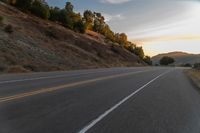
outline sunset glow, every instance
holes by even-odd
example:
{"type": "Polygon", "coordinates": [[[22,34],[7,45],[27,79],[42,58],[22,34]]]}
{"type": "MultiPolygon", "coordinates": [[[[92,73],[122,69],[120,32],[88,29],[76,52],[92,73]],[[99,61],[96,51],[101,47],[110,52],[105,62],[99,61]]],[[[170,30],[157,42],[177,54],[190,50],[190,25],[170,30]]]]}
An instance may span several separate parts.
{"type": "MultiPolygon", "coordinates": [[[[82,12],[86,9],[89,9],[94,11],[101,12],[105,17],[106,21],[115,32],[123,32],[127,34],[129,39],[139,45],[143,46],[145,52],[151,56],[164,52],[180,51],[194,53],[200,53],[200,1],[196,0],[133,0],[99,0],[95,1],[89,0],[81,1],[83,0],[74,0],[70,1],[75,5],[77,11],[82,12]]],[[[51,0],[47,0],[50,4],[56,6],[60,6],[66,2],[63,0],[57,1],[51,0]]]]}

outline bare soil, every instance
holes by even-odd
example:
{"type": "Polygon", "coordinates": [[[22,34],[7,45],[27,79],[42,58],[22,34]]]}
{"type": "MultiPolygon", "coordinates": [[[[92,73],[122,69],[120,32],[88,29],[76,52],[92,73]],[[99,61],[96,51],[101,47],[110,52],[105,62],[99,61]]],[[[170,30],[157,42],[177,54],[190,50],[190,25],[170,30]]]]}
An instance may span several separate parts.
{"type": "MultiPolygon", "coordinates": [[[[26,14],[13,7],[0,2],[0,16],[3,17],[3,21],[0,24],[0,71],[7,71],[14,66],[17,66],[18,70],[20,68],[23,72],[28,71],[26,72],[35,71],[35,72],[42,71],[47,71],[70,70],[79,69],[102,68],[114,67],[135,66],[139,66],[146,65],[137,56],[124,49],[119,46],[112,43],[106,43],[100,39],[91,38],[89,35],[76,33],[56,23],[46,20],[41,19],[30,14],[26,14]],[[11,26],[7,31],[6,27],[11,26]]],[[[16,68],[14,72],[16,72],[16,68]]]]}

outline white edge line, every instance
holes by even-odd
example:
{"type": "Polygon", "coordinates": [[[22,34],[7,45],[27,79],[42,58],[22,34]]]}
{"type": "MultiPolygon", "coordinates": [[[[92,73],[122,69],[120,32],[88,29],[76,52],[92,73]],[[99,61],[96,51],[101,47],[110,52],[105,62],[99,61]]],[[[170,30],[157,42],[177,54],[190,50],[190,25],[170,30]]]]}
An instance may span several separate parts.
{"type": "Polygon", "coordinates": [[[90,123],[79,131],[78,133],[85,133],[99,122],[105,117],[108,115],[122,104],[132,97],[132,96],[136,94],[150,84],[159,78],[170,72],[171,70],[168,71],[163,73],[153,79],[138,89],[123,99],[115,105],[108,110],[106,111],[97,118],[90,123]]]}

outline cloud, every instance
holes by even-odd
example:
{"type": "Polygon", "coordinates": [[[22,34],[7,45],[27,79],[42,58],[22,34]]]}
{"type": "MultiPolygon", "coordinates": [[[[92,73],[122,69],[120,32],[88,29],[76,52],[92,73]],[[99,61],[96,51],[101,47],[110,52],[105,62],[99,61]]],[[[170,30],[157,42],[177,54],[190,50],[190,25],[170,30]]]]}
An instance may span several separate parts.
{"type": "Polygon", "coordinates": [[[119,4],[131,1],[132,0],[102,0],[99,2],[104,3],[115,4],[119,4]]]}
{"type": "Polygon", "coordinates": [[[124,17],[122,14],[110,15],[112,14],[103,13],[104,18],[105,16],[105,21],[108,22],[117,20],[121,20],[125,18],[124,17]]]}
{"type": "Polygon", "coordinates": [[[175,36],[165,36],[149,37],[137,39],[131,40],[136,43],[139,42],[142,44],[149,44],[157,42],[161,42],[172,41],[193,41],[197,40],[196,41],[200,40],[200,35],[179,35],[175,36]]]}

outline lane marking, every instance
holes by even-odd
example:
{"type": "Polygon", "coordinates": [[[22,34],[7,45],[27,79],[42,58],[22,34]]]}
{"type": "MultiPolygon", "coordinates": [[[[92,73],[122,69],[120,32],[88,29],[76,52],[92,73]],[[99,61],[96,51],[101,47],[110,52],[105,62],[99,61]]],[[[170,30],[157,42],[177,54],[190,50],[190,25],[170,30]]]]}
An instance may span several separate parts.
{"type": "MultiPolygon", "coordinates": [[[[30,81],[44,79],[50,79],[59,78],[73,76],[85,75],[90,74],[100,73],[105,72],[116,72],[115,68],[114,71],[113,70],[111,71],[112,70],[104,71],[106,70],[101,70],[94,72],[87,72],[79,74],[73,74],[65,75],[67,74],[63,75],[49,76],[43,76],[34,78],[30,78],[20,79],[12,80],[0,81],[0,84],[13,83],[17,82],[30,81]]],[[[132,68],[130,69],[124,69],[127,70],[133,70],[131,69],[136,70],[132,68]]],[[[33,73],[34,75],[38,73],[33,73]]]]}
{"type": "Polygon", "coordinates": [[[64,75],[48,76],[37,77],[35,78],[21,79],[11,80],[1,81],[0,84],[10,83],[21,82],[26,81],[30,81],[44,79],[50,79],[59,78],[71,76],[85,75],[95,73],[100,73],[105,71],[99,71],[97,72],[90,72],[78,74],[74,74],[64,75]]]}
{"type": "Polygon", "coordinates": [[[39,94],[51,92],[62,89],[66,88],[73,87],[80,85],[91,83],[99,81],[106,80],[114,78],[122,77],[131,75],[145,72],[150,71],[154,71],[152,70],[147,70],[143,71],[140,71],[128,73],[126,73],[114,75],[103,77],[101,77],[93,79],[82,81],[71,83],[67,84],[54,87],[49,88],[45,88],[35,91],[34,91],[23,93],[18,94],[10,96],[5,97],[1,97],[0,99],[0,103],[13,100],[22,98],[32,96],[39,94]]]}
{"type": "Polygon", "coordinates": [[[106,111],[98,117],[92,121],[92,122],[87,125],[77,133],[85,133],[89,130],[104,118],[117,108],[122,104],[124,103],[140,91],[156,80],[161,77],[170,72],[171,70],[168,71],[163,73],[153,79],[138,89],[126,97],[120,101],[115,105],[106,111]]]}

